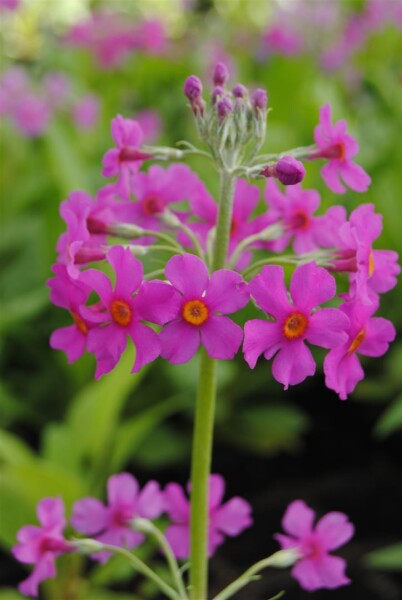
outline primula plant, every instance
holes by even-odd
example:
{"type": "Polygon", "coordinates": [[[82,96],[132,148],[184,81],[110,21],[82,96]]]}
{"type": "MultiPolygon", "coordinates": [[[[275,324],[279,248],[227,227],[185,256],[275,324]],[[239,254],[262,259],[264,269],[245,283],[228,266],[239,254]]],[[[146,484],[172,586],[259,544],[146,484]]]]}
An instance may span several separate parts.
{"type": "MultiPolygon", "coordinates": [[[[159,358],[174,364],[185,364],[198,352],[201,358],[196,405],[190,482],[186,488],[171,482],[163,490],[155,480],[141,486],[129,472],[112,475],[108,480],[106,502],[91,496],[76,501],[69,521],[76,534],[64,538],[66,523],[62,498],[43,498],[37,508],[40,525],[22,527],[13,554],[21,562],[36,565],[28,578],[19,585],[21,593],[36,596],[40,582],[55,575],[55,561],[61,553],[86,553],[95,561],[106,562],[114,554],[123,556],[137,572],[150,579],[171,600],[206,600],[208,596],[208,561],[227,537],[237,536],[253,524],[250,502],[240,497],[226,498],[224,477],[210,473],[218,365],[241,351],[252,370],[261,356],[267,362],[266,373],[288,389],[316,373],[316,363],[310,348],[317,346],[327,351],[323,364],[326,386],[344,401],[364,376],[358,355],[377,357],[385,354],[396,333],[391,322],[377,315],[382,294],[394,287],[399,269],[396,252],[372,248],[382,229],[382,220],[372,204],[361,204],[348,216],[343,206],[334,205],[324,214],[319,214],[320,194],[300,185],[310,161],[323,160],[322,177],[332,192],[342,194],[346,186],[359,193],[368,190],[370,176],[353,160],[359,148],[343,120],[332,124],[330,105],[322,107],[312,146],[267,155],[260,152],[266,137],[267,93],[260,88],[251,93],[241,83],[228,90],[228,69],[220,62],[214,70],[212,94],[206,102],[200,79],[193,75],[183,85],[203,147],[199,148],[182,141],[177,148],[144,146],[140,124],[119,115],[111,122],[114,145],[103,157],[103,176],[117,178],[98,191],[95,199],[82,191],[73,192],[60,208],[67,229],[58,242],[58,259],[49,282],[52,302],[69,313],[69,325],[52,333],[51,347],[64,351],[70,364],[87,351],[96,359],[95,379],[106,376],[117,364],[131,339],[136,350],[133,373],[159,358]],[[215,201],[198,175],[182,162],[192,154],[206,160],[220,177],[219,198],[215,201]],[[135,553],[146,537],[154,538],[166,560],[170,575],[158,573],[135,553]],[[265,181],[264,208],[259,210],[260,190],[251,180],[265,181]],[[256,315],[244,324],[240,310],[251,304],[256,315]],[[146,171],[143,167],[150,161],[174,161],[167,169],[155,163],[146,171]],[[157,257],[167,257],[164,265],[157,257]]],[[[271,556],[264,557],[217,594],[214,600],[225,600],[250,583],[267,567],[292,567],[291,573],[304,589],[334,588],[349,584],[345,560],[331,553],[351,539],[355,529],[343,512],[329,512],[314,525],[315,512],[298,498],[285,509],[282,525],[285,534],[274,535],[281,548],[271,556]]]]}

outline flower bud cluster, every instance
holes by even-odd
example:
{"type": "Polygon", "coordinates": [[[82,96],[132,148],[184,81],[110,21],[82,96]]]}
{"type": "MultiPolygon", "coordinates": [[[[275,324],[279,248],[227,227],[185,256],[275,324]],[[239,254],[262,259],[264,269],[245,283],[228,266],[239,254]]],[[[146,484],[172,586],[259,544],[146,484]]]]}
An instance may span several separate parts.
{"type": "Polygon", "coordinates": [[[202,96],[203,88],[201,80],[195,74],[188,77],[184,86],[184,93],[189,100],[200,136],[209,147],[215,159],[223,166],[230,169],[236,168],[244,158],[247,152],[247,147],[252,145],[254,151],[261,146],[265,139],[268,96],[266,91],[262,89],[256,89],[251,95],[246,87],[240,83],[236,84],[231,91],[227,87],[229,73],[225,64],[219,63],[214,67],[213,80],[214,87],[211,93],[210,102],[206,102],[202,96]]]}

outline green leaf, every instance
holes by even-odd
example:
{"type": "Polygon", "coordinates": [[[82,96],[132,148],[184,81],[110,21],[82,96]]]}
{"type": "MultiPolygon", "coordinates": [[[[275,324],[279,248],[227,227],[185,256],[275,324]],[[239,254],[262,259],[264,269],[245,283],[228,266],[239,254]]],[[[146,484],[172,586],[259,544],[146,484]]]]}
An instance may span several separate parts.
{"type": "Polygon", "coordinates": [[[395,544],[376,550],[365,555],[364,560],[366,565],[372,568],[384,570],[402,571],[402,541],[395,544]]]}
{"type": "Polygon", "coordinates": [[[21,439],[6,431],[0,430],[0,464],[18,465],[28,463],[36,459],[28,445],[25,444],[21,439]]]}
{"type": "Polygon", "coordinates": [[[48,292],[46,288],[40,287],[2,304],[2,309],[0,315],[0,333],[3,333],[12,326],[20,321],[30,319],[36,316],[48,303],[48,292]]]}
{"type": "Polygon", "coordinates": [[[379,438],[383,438],[389,435],[397,430],[402,429],[402,392],[398,397],[386,410],[382,415],[376,425],[374,432],[375,436],[379,438]]]}
{"type": "Polygon", "coordinates": [[[26,597],[22,595],[16,591],[10,588],[3,588],[0,592],[0,600],[26,600],[26,597]]]}

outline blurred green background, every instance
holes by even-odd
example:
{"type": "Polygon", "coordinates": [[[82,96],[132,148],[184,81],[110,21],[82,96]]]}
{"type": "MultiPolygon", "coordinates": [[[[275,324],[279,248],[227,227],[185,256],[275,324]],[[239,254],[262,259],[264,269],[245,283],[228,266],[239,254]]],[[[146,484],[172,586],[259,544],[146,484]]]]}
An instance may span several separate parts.
{"type": "MultiPolygon", "coordinates": [[[[160,144],[173,145],[182,138],[197,144],[192,116],[182,92],[185,77],[195,72],[207,81],[214,61],[228,59],[233,81],[268,89],[271,109],[265,150],[269,153],[311,143],[320,105],[330,101],[335,119],[344,118],[361,145],[358,161],[373,178],[369,191],[364,196],[349,191],[342,197],[334,197],[320,178],[318,164],[308,164],[305,187],[319,189],[322,199],[321,212],[333,204],[343,203],[350,212],[362,202],[373,202],[384,219],[384,231],[374,247],[401,251],[401,35],[395,23],[384,21],[336,71],[323,70],[318,59],[328,39],[315,26],[303,23],[309,49],[290,56],[263,50],[262,35],[275,20],[278,8],[289,10],[291,3],[256,0],[165,0],[92,2],[81,0],[24,0],[16,12],[1,9],[2,74],[15,65],[23,68],[38,92],[47,73],[60,72],[70,79],[74,95],[95,94],[101,108],[96,126],[85,131],[74,124],[68,110],[56,110],[42,134],[28,139],[4,114],[0,125],[1,255],[1,402],[0,463],[1,473],[0,540],[6,565],[0,572],[0,600],[14,600],[20,597],[13,589],[25,570],[7,556],[19,526],[35,522],[35,505],[42,496],[62,495],[69,511],[74,501],[87,494],[103,496],[105,482],[109,474],[129,469],[142,483],[149,479],[185,483],[188,478],[194,401],[197,375],[197,358],[181,368],[159,360],[136,376],[129,373],[133,358],[129,351],[113,373],[94,383],[94,359],[87,355],[69,367],[63,354],[48,348],[51,331],[68,323],[65,313],[49,303],[46,281],[56,257],[55,244],[64,227],[59,215],[59,204],[72,190],[81,189],[93,195],[105,182],[99,168],[104,152],[111,146],[110,121],[117,113],[133,118],[143,109],[154,109],[161,119],[160,144]],[[117,12],[137,24],[144,19],[160,19],[165,28],[169,49],[161,54],[134,50],[112,69],[101,68],[87,50],[74,48],[62,41],[69,27],[100,9],[117,12]]],[[[396,571],[402,564],[400,538],[392,525],[402,493],[395,476],[400,467],[402,412],[402,349],[399,337],[385,357],[363,361],[367,376],[345,404],[325,388],[321,368],[315,377],[287,393],[271,377],[269,365],[261,364],[252,372],[240,357],[220,367],[214,468],[228,479],[228,493],[242,495],[256,505],[256,527],[245,535],[249,557],[234,540],[219,552],[212,570],[212,586],[221,587],[242,568],[276,549],[270,534],[278,530],[280,517],[287,503],[302,494],[318,510],[348,510],[352,521],[361,520],[349,558],[358,586],[332,593],[331,598],[394,599],[401,583],[396,571]]],[[[118,560],[88,569],[83,558],[62,559],[59,579],[45,584],[43,594],[50,600],[106,600],[156,597],[156,591],[136,578],[118,560]]],[[[402,323],[400,285],[381,299],[380,315],[393,321],[400,334],[402,323]]],[[[289,598],[307,598],[285,575],[271,579],[271,587],[248,591],[242,598],[256,599],[289,587],[289,598]]],[[[194,159],[189,162],[216,194],[218,179],[207,163],[194,159]]],[[[348,15],[364,10],[365,1],[334,0],[341,13],[339,32],[348,15]]],[[[144,557],[155,555],[154,547],[146,545],[140,550],[144,557]]],[[[315,598],[331,597],[324,592],[315,598]]]]}

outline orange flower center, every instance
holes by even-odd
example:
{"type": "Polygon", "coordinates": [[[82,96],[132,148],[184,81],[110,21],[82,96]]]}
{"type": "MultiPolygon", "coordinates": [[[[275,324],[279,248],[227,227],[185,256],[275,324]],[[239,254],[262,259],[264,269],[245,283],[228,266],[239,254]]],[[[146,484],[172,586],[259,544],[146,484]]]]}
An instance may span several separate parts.
{"type": "Polygon", "coordinates": [[[370,278],[373,274],[375,269],[375,265],[373,253],[374,252],[370,251],[369,258],[369,269],[368,267],[369,276],[370,278]]]}
{"type": "Polygon", "coordinates": [[[77,312],[71,311],[71,315],[75,324],[82,334],[86,335],[88,331],[88,328],[86,324],[77,312]]]}
{"type": "Polygon", "coordinates": [[[209,317],[209,312],[208,308],[205,303],[201,300],[192,300],[185,303],[182,310],[182,315],[184,320],[189,323],[193,325],[198,326],[202,325],[209,317]]]}
{"type": "Polygon", "coordinates": [[[358,333],[354,339],[351,343],[347,351],[348,355],[356,351],[359,347],[363,341],[365,337],[365,333],[366,333],[364,329],[363,329],[358,332],[358,333]]]}
{"type": "Polygon", "coordinates": [[[341,161],[344,161],[346,157],[346,148],[343,142],[338,142],[322,150],[320,154],[323,158],[332,159],[337,159],[341,161]]]}
{"type": "Polygon", "coordinates": [[[290,340],[300,338],[304,333],[308,325],[308,319],[305,315],[301,313],[296,312],[289,315],[286,319],[283,325],[283,332],[286,338],[290,340]]]}
{"type": "Polygon", "coordinates": [[[116,324],[125,327],[131,324],[132,318],[132,310],[130,306],[127,302],[120,300],[113,300],[110,307],[110,312],[113,320],[116,324]]]}

